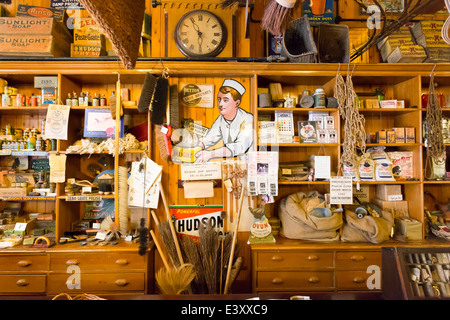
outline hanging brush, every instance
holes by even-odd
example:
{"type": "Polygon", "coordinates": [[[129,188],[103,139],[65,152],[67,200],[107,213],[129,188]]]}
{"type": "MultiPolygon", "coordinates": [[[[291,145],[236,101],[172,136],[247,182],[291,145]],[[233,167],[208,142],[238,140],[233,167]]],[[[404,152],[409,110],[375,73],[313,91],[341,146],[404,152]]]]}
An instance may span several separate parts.
{"type": "Polygon", "coordinates": [[[297,0],[271,0],[266,7],[261,21],[261,25],[262,29],[267,31],[276,36],[283,34],[287,27],[292,17],[292,13],[296,4],[297,0]]]}
{"type": "Polygon", "coordinates": [[[144,112],[149,110],[150,105],[151,105],[157,83],[157,78],[151,74],[147,72],[144,82],[137,108],[139,112],[144,112]]]}
{"type": "Polygon", "coordinates": [[[168,101],[169,83],[168,79],[164,76],[157,78],[155,90],[151,104],[152,107],[151,112],[151,122],[156,125],[161,125],[164,123],[168,101]]]}
{"type": "Polygon", "coordinates": [[[139,237],[139,255],[144,256],[148,248],[148,235],[149,231],[147,227],[146,229],[145,222],[145,218],[141,218],[140,220],[139,237]]]}

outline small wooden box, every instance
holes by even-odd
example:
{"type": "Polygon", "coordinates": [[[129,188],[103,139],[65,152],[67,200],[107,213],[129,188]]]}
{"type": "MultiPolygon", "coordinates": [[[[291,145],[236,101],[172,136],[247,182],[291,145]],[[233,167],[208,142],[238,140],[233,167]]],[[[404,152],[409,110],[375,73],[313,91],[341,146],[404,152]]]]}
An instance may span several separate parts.
{"type": "Polygon", "coordinates": [[[70,57],[70,43],[63,41],[59,41],[54,36],[48,35],[0,35],[0,56],[27,57],[70,57]]]}
{"type": "Polygon", "coordinates": [[[35,35],[50,35],[55,37],[59,43],[63,41],[70,43],[72,38],[69,31],[63,23],[57,21],[53,18],[44,18],[22,17],[2,17],[0,20],[0,34],[5,35],[24,35],[28,36],[35,35]]]}

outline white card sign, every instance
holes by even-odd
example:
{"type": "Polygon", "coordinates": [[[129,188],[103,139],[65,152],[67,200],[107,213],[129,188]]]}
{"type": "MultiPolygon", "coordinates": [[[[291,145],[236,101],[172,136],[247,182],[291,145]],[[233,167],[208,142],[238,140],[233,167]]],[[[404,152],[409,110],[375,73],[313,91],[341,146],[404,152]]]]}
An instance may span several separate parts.
{"type": "Polygon", "coordinates": [[[352,177],[335,176],[330,178],[330,204],[353,204],[353,200],[352,177]]]}

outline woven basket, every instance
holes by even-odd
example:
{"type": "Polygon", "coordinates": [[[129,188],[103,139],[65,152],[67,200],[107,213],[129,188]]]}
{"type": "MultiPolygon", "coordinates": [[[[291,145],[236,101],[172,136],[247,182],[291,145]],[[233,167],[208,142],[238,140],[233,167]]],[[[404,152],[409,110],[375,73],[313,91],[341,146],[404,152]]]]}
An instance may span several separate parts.
{"type": "Polygon", "coordinates": [[[345,25],[341,25],[327,24],[321,23],[318,27],[318,57],[320,63],[349,63],[350,55],[349,32],[349,28],[345,25]]]}
{"type": "Polygon", "coordinates": [[[318,52],[311,30],[308,18],[304,15],[303,17],[290,22],[283,36],[281,52],[281,56],[287,57],[289,62],[306,63],[312,63],[316,62],[318,52]]]}

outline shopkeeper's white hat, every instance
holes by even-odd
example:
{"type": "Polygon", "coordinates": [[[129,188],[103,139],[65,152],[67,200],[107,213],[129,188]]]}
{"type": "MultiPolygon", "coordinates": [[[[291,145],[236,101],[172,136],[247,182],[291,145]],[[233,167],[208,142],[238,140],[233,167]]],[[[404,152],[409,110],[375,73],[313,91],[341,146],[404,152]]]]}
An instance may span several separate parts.
{"type": "Polygon", "coordinates": [[[235,80],[231,79],[225,79],[222,85],[222,87],[229,87],[233,88],[239,92],[241,96],[245,93],[246,89],[245,88],[242,84],[235,80]]]}

